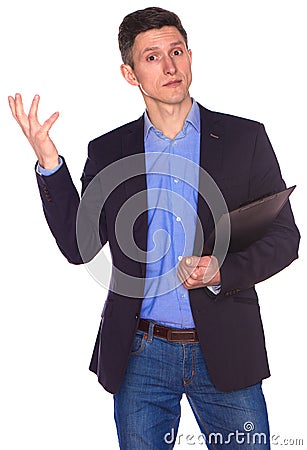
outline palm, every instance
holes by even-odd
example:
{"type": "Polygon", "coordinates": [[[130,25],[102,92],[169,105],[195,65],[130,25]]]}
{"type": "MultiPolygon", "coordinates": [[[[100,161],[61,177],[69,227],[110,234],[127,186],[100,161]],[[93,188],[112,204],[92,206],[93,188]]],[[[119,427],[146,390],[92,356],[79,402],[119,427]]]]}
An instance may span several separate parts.
{"type": "Polygon", "coordinates": [[[38,119],[37,114],[38,110],[38,106],[40,98],[37,94],[33,100],[28,115],[25,113],[23,105],[21,94],[16,94],[15,98],[9,96],[9,103],[12,114],[24,133],[35,152],[40,163],[45,167],[48,165],[54,165],[58,158],[58,153],[54,144],[49,136],[49,132],[59,115],[59,113],[55,113],[41,125],[38,119]]]}

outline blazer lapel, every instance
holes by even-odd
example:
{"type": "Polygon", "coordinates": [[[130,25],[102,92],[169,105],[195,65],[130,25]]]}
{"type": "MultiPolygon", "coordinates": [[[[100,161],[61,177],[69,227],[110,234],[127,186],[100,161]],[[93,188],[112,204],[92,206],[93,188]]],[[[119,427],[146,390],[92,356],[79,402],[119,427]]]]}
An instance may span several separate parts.
{"type": "Polygon", "coordinates": [[[198,206],[198,216],[201,222],[197,224],[194,245],[194,255],[200,256],[203,251],[204,238],[209,235],[214,226],[212,214],[207,199],[211,205],[212,208],[215,203],[211,200],[214,195],[214,188],[210,182],[211,176],[214,180],[222,173],[223,136],[224,132],[220,117],[216,114],[200,106],[201,122],[200,164],[199,181],[198,206]]]}
{"type": "Polygon", "coordinates": [[[134,124],[129,131],[122,136],[122,157],[127,159],[122,160],[122,170],[125,175],[125,180],[124,184],[127,200],[132,199],[132,206],[135,199],[136,210],[136,219],[133,228],[133,235],[136,247],[139,249],[138,260],[141,264],[142,276],[145,277],[146,271],[146,266],[143,252],[146,252],[147,246],[147,223],[148,219],[147,208],[147,194],[146,171],[145,160],[144,137],[144,121],[143,116],[134,124]]]}

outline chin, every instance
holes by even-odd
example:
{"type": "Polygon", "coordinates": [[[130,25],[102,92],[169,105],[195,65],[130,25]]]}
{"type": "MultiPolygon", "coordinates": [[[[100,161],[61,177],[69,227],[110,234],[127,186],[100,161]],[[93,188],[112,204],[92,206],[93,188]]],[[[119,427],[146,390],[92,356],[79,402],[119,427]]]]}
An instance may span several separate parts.
{"type": "Polygon", "coordinates": [[[166,99],[166,103],[171,104],[179,104],[186,100],[189,96],[189,92],[184,92],[186,93],[177,94],[179,95],[174,95],[166,99]]]}

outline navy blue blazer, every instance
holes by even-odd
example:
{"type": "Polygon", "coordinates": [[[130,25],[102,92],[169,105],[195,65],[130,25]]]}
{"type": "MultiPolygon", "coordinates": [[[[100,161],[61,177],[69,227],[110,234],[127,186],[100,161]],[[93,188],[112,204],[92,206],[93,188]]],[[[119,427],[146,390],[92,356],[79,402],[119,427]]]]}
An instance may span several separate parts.
{"type": "MultiPolygon", "coordinates": [[[[103,187],[113,181],[103,177],[93,195],[101,210],[99,221],[96,225],[89,220],[85,232],[88,238],[81,252],[76,237],[76,222],[80,199],[65,162],[59,171],[48,177],[37,174],[37,179],[46,219],[60,249],[70,263],[79,264],[91,259],[108,240],[114,269],[89,369],[96,373],[99,381],[108,392],[115,393],[119,390],[128,362],[135,333],[138,326],[142,301],[143,280],[146,273],[146,262],[139,259],[137,254],[128,256],[117,240],[116,219],[119,211],[128,199],[139,193],[143,213],[133,220],[133,237],[138,248],[146,252],[147,235],[146,188],[144,141],[144,121],[142,117],[90,142],[88,156],[82,176],[82,198],[84,198],[95,176],[111,164],[133,155],[140,155],[133,168],[138,175],[129,178],[129,164],[118,165],[119,178],[126,179],[106,196],[103,187]],[[117,278],[120,271],[140,280],[138,286],[131,292],[125,280],[117,278]]],[[[222,288],[217,297],[206,288],[189,290],[191,307],[201,346],[212,382],[221,391],[237,390],[254,384],[270,375],[259,305],[255,285],[280,271],[297,258],[300,236],[288,201],[264,237],[238,253],[228,253],[221,267],[222,288]]],[[[201,140],[200,165],[214,179],[223,195],[230,211],[243,204],[285,188],[277,160],[263,125],[257,122],[233,116],[210,111],[199,105],[201,114],[201,140]]],[[[193,253],[200,256],[202,249],[203,228],[208,235],[214,227],[211,210],[200,194],[197,204],[201,227],[197,228],[193,253]]],[[[206,192],[206,184],[199,189],[206,192]]]]}

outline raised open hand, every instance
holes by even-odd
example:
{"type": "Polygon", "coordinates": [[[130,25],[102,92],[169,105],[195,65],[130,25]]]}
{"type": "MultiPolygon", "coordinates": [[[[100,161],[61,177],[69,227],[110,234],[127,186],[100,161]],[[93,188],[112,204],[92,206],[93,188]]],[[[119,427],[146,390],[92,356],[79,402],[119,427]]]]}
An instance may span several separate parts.
{"type": "Polygon", "coordinates": [[[24,112],[24,109],[21,94],[16,94],[15,98],[11,96],[8,98],[11,111],[13,116],[21,128],[35,152],[40,165],[46,169],[52,169],[58,165],[58,152],[54,144],[49,136],[49,131],[59,116],[58,112],[55,113],[41,125],[38,120],[37,114],[38,110],[38,106],[40,99],[39,95],[36,95],[33,100],[28,115],[24,112]]]}

